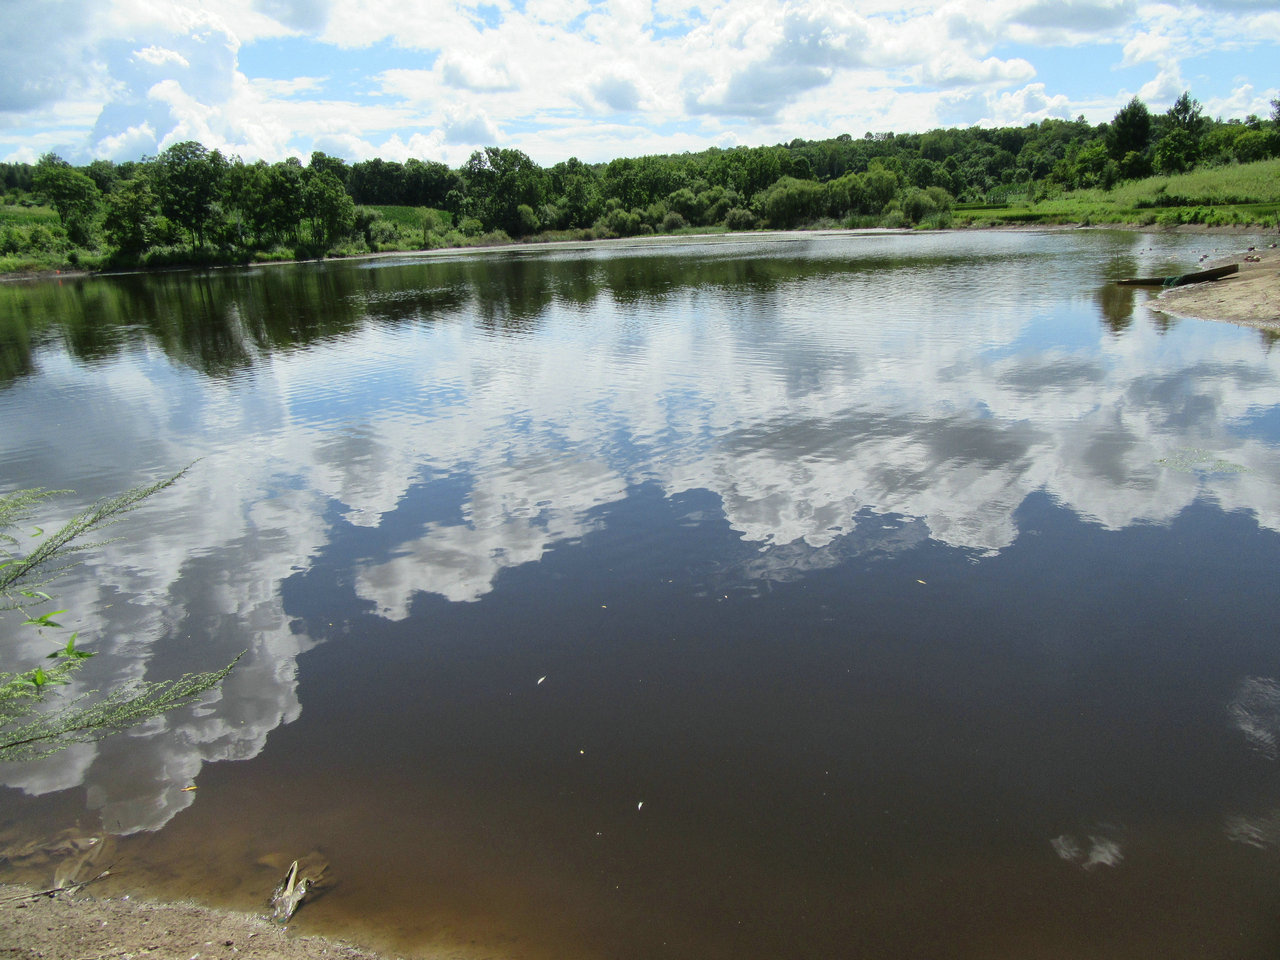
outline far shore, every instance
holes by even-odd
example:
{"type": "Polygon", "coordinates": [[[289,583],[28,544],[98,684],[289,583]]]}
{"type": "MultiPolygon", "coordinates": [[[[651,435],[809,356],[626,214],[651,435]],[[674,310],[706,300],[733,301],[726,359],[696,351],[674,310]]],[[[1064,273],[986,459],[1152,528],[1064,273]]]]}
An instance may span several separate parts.
{"type": "MultiPolygon", "coordinates": [[[[1280,332],[1280,253],[1273,244],[1201,264],[1202,268],[1240,262],[1240,274],[1219,281],[1176,288],[1162,292],[1151,306],[1160,312],[1179,317],[1232,323],[1280,332]]],[[[907,234],[917,232],[909,229],[874,228],[854,230],[845,229],[748,231],[728,233],[688,233],[596,240],[568,240],[517,242],[499,245],[375,252],[330,260],[425,259],[449,258],[479,253],[505,253],[535,250],[573,250],[620,244],[634,246],[725,242],[794,242],[821,236],[907,234]]],[[[1173,231],[1218,236],[1251,236],[1268,235],[1259,227],[1188,225],[1158,229],[1136,225],[1111,225],[1096,227],[1061,225],[1004,225],[992,227],[957,228],[957,232],[971,229],[1034,232],[1086,229],[1126,230],[1141,233],[1173,231]]],[[[129,271],[93,273],[88,271],[42,271],[33,273],[0,275],[0,281],[41,281],[127,275],[129,271]]],[[[164,268],[167,272],[188,269],[253,269],[315,261],[274,261],[212,267],[164,268]]],[[[133,273],[164,272],[159,270],[133,273]]]]}
{"type": "Polygon", "coordinates": [[[908,227],[826,228],[813,229],[689,232],[595,239],[517,240],[498,244],[380,251],[312,259],[263,260],[240,263],[172,265],[158,267],[112,270],[46,269],[0,274],[0,282],[37,281],[189,271],[262,268],[310,263],[341,262],[402,258],[424,259],[445,258],[481,253],[503,253],[536,250],[587,250],[603,246],[656,246],[686,243],[773,241],[778,242],[796,242],[815,237],[859,235],[873,236],[982,231],[1019,232],[1023,233],[1086,230],[1127,231],[1137,233],[1182,233],[1221,236],[1253,236],[1275,233],[1275,229],[1254,225],[1208,226],[1193,224],[1164,227],[1136,224],[1010,224],[951,227],[941,230],[922,230],[908,227]]]}

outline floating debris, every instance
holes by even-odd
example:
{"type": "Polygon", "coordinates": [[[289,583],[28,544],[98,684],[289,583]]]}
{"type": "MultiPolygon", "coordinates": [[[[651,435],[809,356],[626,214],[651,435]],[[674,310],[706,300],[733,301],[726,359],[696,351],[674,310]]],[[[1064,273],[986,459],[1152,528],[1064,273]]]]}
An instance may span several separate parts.
{"type": "Polygon", "coordinates": [[[1241,473],[1250,472],[1248,467],[1223,459],[1206,450],[1193,448],[1178,451],[1171,457],[1157,459],[1155,463],[1183,473],[1201,472],[1208,473],[1241,473]]]}
{"type": "Polygon", "coordinates": [[[304,858],[301,862],[297,860],[292,861],[285,875],[275,888],[269,901],[272,911],[272,918],[279,923],[285,923],[292,917],[304,899],[315,894],[318,889],[325,885],[325,877],[328,867],[327,861],[313,853],[304,858]]]}

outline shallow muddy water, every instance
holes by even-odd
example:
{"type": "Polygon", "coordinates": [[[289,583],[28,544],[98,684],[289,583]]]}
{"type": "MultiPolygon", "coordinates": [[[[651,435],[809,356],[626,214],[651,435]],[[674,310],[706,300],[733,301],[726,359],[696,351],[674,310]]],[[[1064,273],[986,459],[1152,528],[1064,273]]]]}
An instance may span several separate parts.
{"type": "MultiPolygon", "coordinates": [[[[53,514],[193,464],[184,479],[130,518],[58,591],[93,658],[77,690],[240,663],[208,704],[42,762],[0,768],[0,838],[8,852],[67,831],[116,836],[105,895],[132,889],[258,910],[289,860],[317,851],[334,884],[296,916],[296,929],[348,936],[394,952],[541,958],[1005,957],[1272,957],[1280,945],[1280,645],[1274,577],[1280,561],[1280,354],[1259,331],[1163,317],[1111,278],[1186,270],[1249,239],[1083,231],[754,237],[381,260],[0,286],[0,488],[73,488],[53,514]]],[[[33,666],[54,641],[5,622],[6,670],[33,666]]],[[[47,861],[10,855],[0,877],[41,883],[47,861]]]]}

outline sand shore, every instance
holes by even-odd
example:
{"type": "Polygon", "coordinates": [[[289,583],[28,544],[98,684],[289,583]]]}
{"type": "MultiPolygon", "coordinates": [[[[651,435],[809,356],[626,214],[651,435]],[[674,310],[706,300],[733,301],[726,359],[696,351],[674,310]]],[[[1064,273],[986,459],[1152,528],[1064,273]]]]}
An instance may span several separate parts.
{"type": "Polygon", "coordinates": [[[262,917],[216,910],[189,903],[157,903],[124,898],[98,899],[88,893],[44,895],[25,887],[0,885],[0,955],[17,960],[101,960],[112,958],[140,960],[193,960],[197,958],[272,960],[380,960],[376,954],[344,942],[310,936],[292,937],[287,929],[262,917]]]}
{"type": "Polygon", "coordinates": [[[1169,289],[1161,293],[1152,305],[1155,309],[1174,316],[1227,322],[1280,332],[1280,250],[1270,246],[1243,252],[1236,256],[1208,262],[1202,265],[1204,269],[1236,262],[1240,264],[1240,273],[1222,280],[1169,289]]]}

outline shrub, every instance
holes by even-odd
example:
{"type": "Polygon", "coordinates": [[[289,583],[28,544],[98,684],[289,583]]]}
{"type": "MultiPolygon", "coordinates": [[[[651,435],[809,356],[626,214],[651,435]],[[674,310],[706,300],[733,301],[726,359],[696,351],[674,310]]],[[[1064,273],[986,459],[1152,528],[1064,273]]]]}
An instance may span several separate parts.
{"type": "Polygon", "coordinates": [[[687,222],[681,214],[672,210],[664,216],[661,222],[661,231],[670,233],[687,227],[687,222]]]}
{"type": "Polygon", "coordinates": [[[933,199],[923,190],[917,187],[913,187],[906,193],[901,202],[901,211],[907,222],[917,224],[937,212],[937,207],[933,199]]]}
{"type": "Polygon", "coordinates": [[[1280,155],[1280,137],[1277,133],[1258,130],[1241,134],[1234,142],[1234,155],[1242,163],[1263,160],[1274,155],[1280,155]]]}

